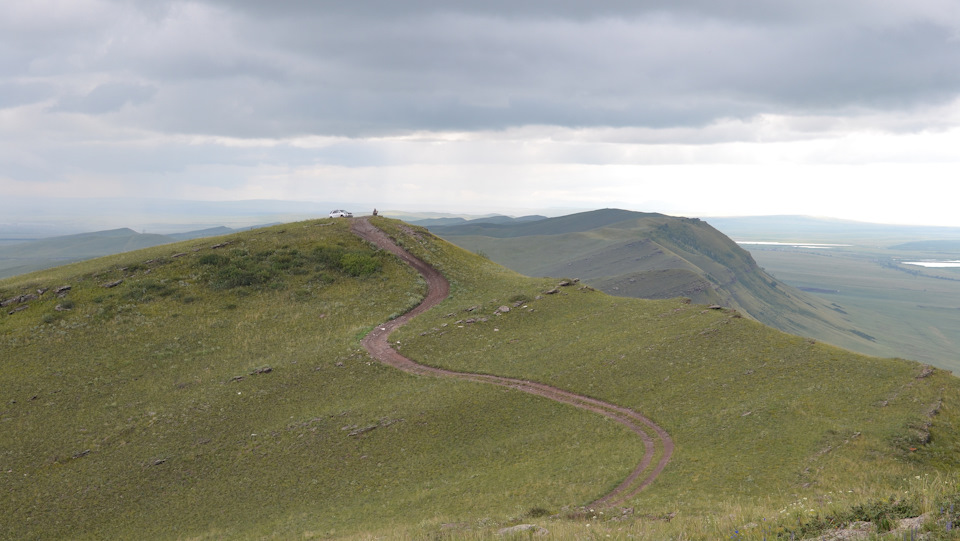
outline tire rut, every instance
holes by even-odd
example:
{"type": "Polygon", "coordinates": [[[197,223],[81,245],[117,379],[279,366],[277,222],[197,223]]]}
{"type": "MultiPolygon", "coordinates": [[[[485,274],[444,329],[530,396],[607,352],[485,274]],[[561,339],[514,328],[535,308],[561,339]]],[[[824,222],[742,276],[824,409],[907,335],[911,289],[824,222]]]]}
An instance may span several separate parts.
{"type": "Polygon", "coordinates": [[[641,461],[615,489],[588,505],[595,506],[617,506],[630,499],[653,482],[670,461],[674,448],[674,444],[668,433],[649,419],[634,410],[533,381],[485,374],[458,372],[419,364],[402,355],[391,347],[388,340],[390,334],[413,318],[442,302],[449,295],[449,283],[442,274],[400,247],[365,218],[355,218],[350,220],[353,233],[379,247],[393,253],[420,273],[428,284],[428,292],[424,300],[414,309],[395,319],[377,326],[361,340],[363,347],[378,361],[411,374],[427,376],[452,378],[510,388],[570,405],[605,416],[623,425],[638,435],[644,444],[644,455],[641,461]],[[662,452],[657,463],[650,469],[655,456],[657,439],[661,444],[662,452]]]}

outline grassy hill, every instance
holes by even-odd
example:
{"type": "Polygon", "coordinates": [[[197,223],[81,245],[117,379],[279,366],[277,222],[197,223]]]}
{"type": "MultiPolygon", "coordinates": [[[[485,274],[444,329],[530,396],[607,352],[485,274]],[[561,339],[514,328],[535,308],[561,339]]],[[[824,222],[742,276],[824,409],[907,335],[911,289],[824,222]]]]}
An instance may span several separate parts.
{"type": "Polygon", "coordinates": [[[317,220],[141,250],[0,281],[0,300],[45,291],[36,298],[7,305],[0,314],[0,539],[493,538],[500,527],[534,522],[561,538],[772,538],[774,534],[810,536],[837,521],[868,517],[883,527],[896,518],[932,511],[927,530],[944,539],[956,494],[960,387],[953,375],[909,362],[869,358],[779,332],[729,311],[675,301],[616,298],[577,285],[553,290],[556,280],[526,278],[401,222],[380,218],[373,221],[451,280],[451,297],[394,335],[398,350],[418,361],[437,366],[535,379],[639,410],[671,432],[678,449],[664,474],[625,509],[579,510],[618,483],[642,456],[642,443],[617,424],[564,405],[481,384],[409,376],[370,361],[358,341],[374,325],[408,310],[423,296],[423,282],[399,260],[353,237],[346,220],[317,220]]]}
{"type": "Polygon", "coordinates": [[[573,276],[612,295],[652,299],[684,297],[701,304],[717,304],[739,310],[749,317],[788,332],[844,345],[862,351],[873,352],[873,344],[841,313],[822,300],[780,282],[763,271],[748,253],[727,237],[702,220],[612,209],[605,209],[522,224],[469,224],[431,228],[432,232],[466,249],[484,254],[499,263],[529,276],[573,276]]]}

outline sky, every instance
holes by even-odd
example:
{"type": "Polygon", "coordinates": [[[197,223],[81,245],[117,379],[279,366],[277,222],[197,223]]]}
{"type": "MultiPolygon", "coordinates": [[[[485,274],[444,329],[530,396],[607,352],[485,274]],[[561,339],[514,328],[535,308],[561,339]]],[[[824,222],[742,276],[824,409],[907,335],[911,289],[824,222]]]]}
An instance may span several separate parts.
{"type": "Polygon", "coordinates": [[[485,1],[131,0],[0,0],[0,199],[127,197],[209,201],[263,199],[331,202],[409,211],[518,214],[541,209],[621,208],[689,216],[799,214],[878,222],[960,226],[957,198],[960,175],[960,3],[955,0],[797,0],[585,1],[575,0],[485,1]]]}

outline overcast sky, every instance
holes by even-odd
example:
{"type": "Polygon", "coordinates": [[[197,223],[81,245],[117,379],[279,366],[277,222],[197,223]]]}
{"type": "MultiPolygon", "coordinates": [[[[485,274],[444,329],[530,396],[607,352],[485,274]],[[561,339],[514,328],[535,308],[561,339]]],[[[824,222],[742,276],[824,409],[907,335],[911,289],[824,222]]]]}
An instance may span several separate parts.
{"type": "Polygon", "coordinates": [[[802,214],[874,221],[960,226],[960,1],[920,0],[473,1],[221,1],[0,0],[0,194],[38,198],[123,196],[213,200],[266,199],[349,202],[383,209],[513,213],[532,209],[617,207],[692,216],[802,214]]]}

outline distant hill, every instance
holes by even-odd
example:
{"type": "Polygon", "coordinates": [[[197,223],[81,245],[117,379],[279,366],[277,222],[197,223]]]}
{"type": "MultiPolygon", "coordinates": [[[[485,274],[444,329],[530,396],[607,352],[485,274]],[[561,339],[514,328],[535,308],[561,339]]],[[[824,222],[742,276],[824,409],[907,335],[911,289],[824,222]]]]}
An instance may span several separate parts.
{"type": "Polygon", "coordinates": [[[823,301],[776,280],[762,270],[748,253],[729,238],[702,220],[614,209],[605,209],[526,223],[510,224],[467,223],[462,225],[429,228],[436,235],[526,275],[580,278],[586,283],[613,295],[653,299],[687,297],[696,303],[720,305],[736,309],[759,321],[785,331],[830,342],[860,345],[866,352],[871,350],[870,341],[838,311],[823,301]]]}
{"type": "Polygon", "coordinates": [[[229,234],[239,231],[223,226],[195,231],[166,235],[138,233],[128,228],[123,228],[54,237],[0,246],[0,278],[7,277],[52,267],[63,264],[102,256],[127,252],[179,241],[229,234]]]}
{"type": "Polygon", "coordinates": [[[890,249],[895,250],[957,254],[960,250],[960,240],[928,240],[926,241],[916,241],[904,243],[889,247],[890,249]]]}
{"type": "Polygon", "coordinates": [[[736,240],[752,240],[812,242],[856,241],[860,239],[868,239],[874,243],[891,244],[919,239],[960,239],[960,228],[953,227],[921,226],[869,223],[835,219],[788,215],[776,216],[718,217],[707,218],[710,223],[725,234],[736,240]]]}
{"type": "Polygon", "coordinates": [[[541,220],[546,218],[545,216],[533,215],[518,217],[513,217],[500,215],[481,217],[482,218],[469,219],[461,217],[441,218],[431,218],[419,220],[413,220],[408,223],[429,228],[443,226],[453,226],[469,224],[473,225],[480,224],[513,224],[531,222],[541,220]]]}
{"type": "Polygon", "coordinates": [[[181,233],[169,234],[168,237],[177,241],[185,240],[230,234],[235,232],[238,230],[223,226],[222,226],[181,233]]]}

